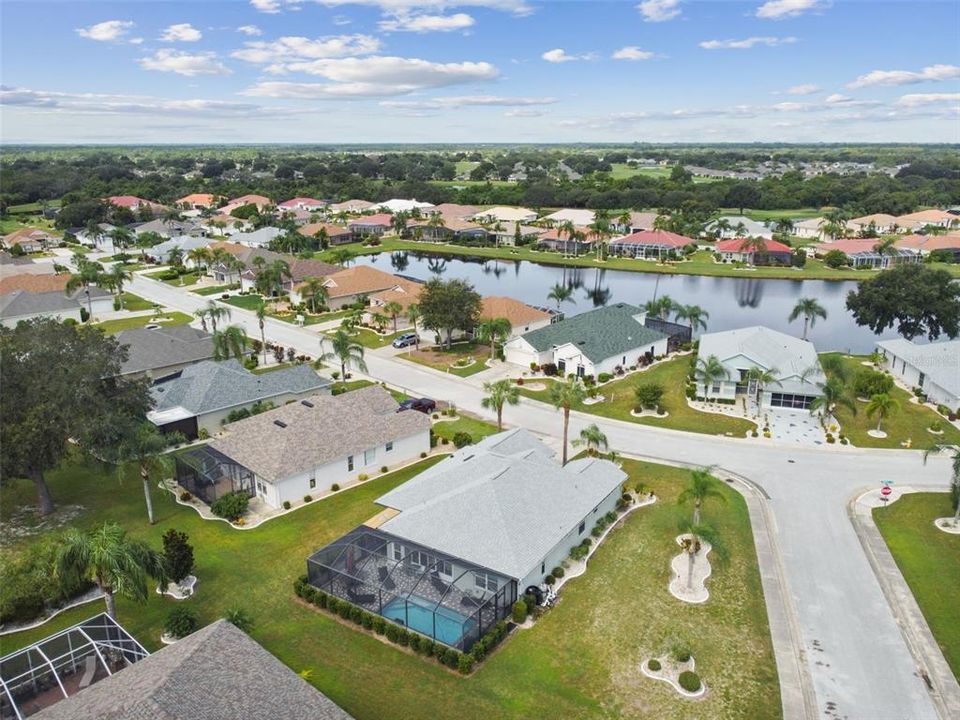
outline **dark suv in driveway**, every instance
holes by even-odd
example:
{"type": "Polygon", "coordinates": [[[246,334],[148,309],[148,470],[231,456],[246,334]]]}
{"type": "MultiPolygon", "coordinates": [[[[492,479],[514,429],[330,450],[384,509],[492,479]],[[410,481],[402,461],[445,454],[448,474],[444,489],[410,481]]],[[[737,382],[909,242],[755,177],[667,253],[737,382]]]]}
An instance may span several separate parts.
{"type": "Polygon", "coordinates": [[[425,413],[432,413],[436,408],[436,403],[433,399],[425,398],[414,399],[410,398],[401,402],[397,412],[400,412],[411,409],[425,413]]]}

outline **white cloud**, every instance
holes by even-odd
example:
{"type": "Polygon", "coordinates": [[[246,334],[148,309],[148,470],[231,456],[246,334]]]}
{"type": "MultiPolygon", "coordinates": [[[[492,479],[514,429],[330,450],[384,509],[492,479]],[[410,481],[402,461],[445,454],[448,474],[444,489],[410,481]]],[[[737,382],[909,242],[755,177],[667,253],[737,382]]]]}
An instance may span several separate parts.
{"type": "Polygon", "coordinates": [[[485,95],[477,96],[449,96],[420,101],[395,101],[391,100],[379,102],[380,106],[401,109],[421,110],[450,109],[465,107],[487,106],[514,107],[536,106],[558,103],[559,99],[555,97],[510,97],[485,95]]]}
{"type": "Polygon", "coordinates": [[[475,21],[470,15],[463,13],[459,13],[451,15],[410,15],[404,14],[388,20],[384,20],[379,23],[379,30],[386,32],[403,32],[403,31],[420,33],[435,32],[446,32],[465,29],[474,25],[475,21]]]}
{"type": "Polygon", "coordinates": [[[109,20],[89,26],[90,27],[76,29],[77,34],[87,39],[104,42],[115,42],[121,40],[135,24],[131,21],[119,20],[109,20]]]}
{"type": "Polygon", "coordinates": [[[710,40],[699,43],[700,47],[708,50],[723,49],[748,49],[758,46],[774,47],[786,44],[794,44],[798,39],[794,37],[783,37],[783,38],[768,36],[758,37],[754,36],[740,40],[710,40]]]}
{"type": "Polygon", "coordinates": [[[786,93],[792,95],[810,95],[819,92],[821,89],[817,84],[802,84],[800,85],[792,86],[786,90],[786,93]]]}
{"type": "Polygon", "coordinates": [[[237,28],[237,32],[241,33],[248,36],[258,36],[262,35],[262,30],[258,26],[254,25],[244,25],[237,28]]]}
{"type": "Polygon", "coordinates": [[[144,69],[162,72],[171,72],[190,77],[201,75],[224,75],[232,73],[217,57],[214,52],[205,52],[193,54],[169,49],[160,49],[152,56],[142,58],[138,61],[144,69]]]}
{"type": "Polygon", "coordinates": [[[769,0],[757,8],[756,15],[758,18],[769,19],[782,19],[799,16],[810,10],[818,9],[821,4],[819,0],[769,0]]]}
{"type": "Polygon", "coordinates": [[[849,102],[852,100],[850,97],[836,93],[835,93],[828,96],[825,100],[826,103],[831,104],[836,104],[849,102]]]}
{"type": "Polygon", "coordinates": [[[651,59],[656,56],[653,52],[643,50],[635,46],[628,46],[620,49],[613,53],[612,58],[618,60],[625,60],[638,61],[651,59]]]}
{"type": "Polygon", "coordinates": [[[524,108],[505,111],[504,116],[507,117],[530,118],[542,117],[546,114],[543,111],[534,109],[524,108]]]}
{"type": "Polygon", "coordinates": [[[279,0],[250,0],[250,5],[255,9],[261,12],[269,14],[275,14],[281,12],[281,7],[283,3],[279,0]]]}
{"type": "Polygon", "coordinates": [[[202,39],[202,33],[189,23],[182,23],[168,26],[161,35],[160,40],[166,42],[195,42],[202,39]]]}
{"type": "Polygon", "coordinates": [[[671,20],[681,14],[680,4],[680,0],[646,0],[635,7],[644,17],[645,22],[662,22],[671,20]]]}
{"type": "Polygon", "coordinates": [[[294,61],[367,55],[379,51],[380,41],[376,38],[366,35],[356,34],[352,35],[329,36],[313,39],[295,36],[285,36],[272,41],[249,41],[245,43],[245,48],[231,53],[231,57],[258,64],[271,63],[281,63],[294,61]]]}
{"type": "Polygon", "coordinates": [[[143,44],[145,38],[141,37],[132,37],[128,42],[133,45],[139,45],[143,44]]]}
{"type": "Polygon", "coordinates": [[[557,48],[544,52],[541,56],[542,59],[551,63],[563,63],[577,61],[586,61],[596,59],[596,53],[590,53],[576,54],[572,55],[567,53],[564,49],[557,48]]]}
{"type": "Polygon", "coordinates": [[[876,70],[858,77],[846,87],[853,89],[881,85],[899,85],[948,80],[960,78],[960,66],[941,64],[924,67],[920,72],[897,70],[886,71],[882,70],[876,70]]]}
{"type": "MultiPolygon", "coordinates": [[[[452,8],[471,7],[478,7],[507,12],[520,16],[530,14],[534,9],[523,0],[313,0],[318,3],[330,7],[339,7],[354,5],[378,8],[385,16],[393,17],[441,12],[452,8]]],[[[306,0],[250,0],[250,4],[258,11],[266,13],[279,13],[285,9],[296,10],[300,9],[306,0]]],[[[665,0],[670,3],[678,0],[665,0]]]]}
{"type": "Polygon", "coordinates": [[[960,104],[960,93],[928,93],[926,94],[907,94],[898,99],[896,103],[897,107],[914,108],[945,104],[955,106],[960,104]]]}

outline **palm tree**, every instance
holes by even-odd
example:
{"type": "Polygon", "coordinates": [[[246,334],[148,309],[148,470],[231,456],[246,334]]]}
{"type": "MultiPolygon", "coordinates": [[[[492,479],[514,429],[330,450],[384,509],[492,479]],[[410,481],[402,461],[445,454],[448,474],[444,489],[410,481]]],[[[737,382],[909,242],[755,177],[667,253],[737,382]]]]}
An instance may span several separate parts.
{"type": "Polygon", "coordinates": [[[170,250],[167,256],[167,260],[168,264],[177,267],[182,266],[183,263],[184,251],[182,247],[177,246],[170,250]]]}
{"type": "Polygon", "coordinates": [[[827,312],[823,306],[814,298],[800,298],[788,317],[788,321],[791,322],[802,316],[804,317],[804,326],[802,339],[807,341],[808,329],[813,327],[818,317],[825,320],[827,317],[827,312]]]}
{"type": "Polygon", "coordinates": [[[355,256],[353,252],[347,248],[339,247],[329,251],[329,258],[332,263],[343,267],[347,267],[352,263],[355,258],[355,256]]]}
{"type": "Polygon", "coordinates": [[[117,227],[108,233],[115,251],[118,247],[122,250],[126,248],[133,236],[132,232],[126,228],[122,227],[117,227]]]}
{"type": "Polygon", "coordinates": [[[149,595],[148,578],[153,578],[161,587],[166,585],[166,572],[162,556],[140,541],[128,539],[124,530],[118,524],[108,523],[99,528],[85,533],[72,528],[64,534],[56,555],[55,574],[72,586],[81,580],[91,580],[103,592],[108,615],[116,621],[115,594],[140,603],[145,603],[149,595]]]}
{"type": "Polygon", "coordinates": [[[756,256],[766,254],[767,250],[767,244],[765,239],[761,237],[747,237],[742,242],[740,246],[740,252],[749,254],[751,264],[756,266],[756,256]]]}
{"type": "Polygon", "coordinates": [[[84,230],[85,235],[92,241],[94,247],[96,247],[105,234],[99,223],[95,220],[91,219],[87,223],[84,230]]]}
{"type": "Polygon", "coordinates": [[[896,250],[895,243],[897,238],[893,237],[886,237],[878,240],[872,249],[881,257],[881,268],[883,265],[883,258],[886,256],[892,256],[896,254],[896,250]]]}
{"type": "Polygon", "coordinates": [[[647,314],[657,317],[664,321],[668,320],[671,313],[680,307],[668,295],[664,295],[656,300],[651,300],[646,302],[644,308],[647,314]]]}
{"type": "Polygon", "coordinates": [[[579,438],[571,443],[576,447],[585,446],[589,455],[595,455],[601,450],[606,450],[610,447],[606,436],[596,424],[592,424],[580,430],[579,438]]]}
{"type": "Polygon", "coordinates": [[[692,590],[693,573],[696,557],[702,548],[704,542],[709,543],[719,559],[725,559],[726,551],[717,532],[712,526],[699,523],[695,523],[685,519],[679,523],[679,530],[683,536],[681,543],[683,550],[688,554],[688,570],[686,588],[692,590]]]}
{"type": "Polygon", "coordinates": [[[194,266],[199,270],[205,270],[211,259],[211,252],[208,248],[202,247],[191,249],[187,254],[187,259],[194,263],[194,266]]]}
{"type": "Polygon", "coordinates": [[[848,215],[842,209],[834,209],[825,213],[820,225],[820,228],[823,233],[835,240],[846,235],[847,229],[848,215]]]}
{"type": "Polygon", "coordinates": [[[894,413],[900,406],[899,401],[885,393],[880,393],[872,396],[866,408],[866,414],[870,419],[875,415],[879,416],[876,430],[878,433],[882,432],[881,427],[883,419],[894,413]]]}
{"type": "Polygon", "coordinates": [[[784,217],[777,220],[774,226],[774,231],[782,235],[788,235],[792,233],[794,228],[794,223],[792,219],[784,217]]]}
{"type": "Polygon", "coordinates": [[[333,336],[321,337],[321,350],[323,350],[325,343],[329,342],[331,346],[331,351],[322,353],[322,360],[336,360],[340,363],[342,380],[346,380],[347,376],[346,369],[353,362],[361,372],[366,372],[367,368],[364,358],[364,346],[353,340],[345,330],[340,329],[333,336]]]}
{"type": "Polygon", "coordinates": [[[323,305],[327,302],[329,295],[327,290],[321,278],[313,277],[306,277],[303,284],[300,289],[301,298],[308,300],[312,312],[316,314],[318,305],[323,305]]]}
{"type": "Polygon", "coordinates": [[[848,394],[843,382],[836,376],[819,385],[822,394],[814,398],[809,407],[811,414],[819,410],[824,418],[831,415],[838,405],[842,405],[856,415],[857,409],[855,404],[848,394]]]}
{"type": "Polygon", "coordinates": [[[706,320],[709,318],[709,312],[698,305],[677,305],[675,312],[676,320],[686,320],[691,330],[692,336],[699,329],[704,330],[708,329],[706,320]]]}
{"type": "Polygon", "coordinates": [[[407,308],[406,315],[407,319],[412,325],[414,334],[417,336],[416,344],[419,345],[418,327],[417,326],[421,316],[419,305],[415,303],[411,303],[407,308]]]}
{"type": "Polygon", "coordinates": [[[482,343],[489,343],[491,351],[491,360],[495,358],[496,347],[497,343],[503,343],[508,339],[512,331],[512,326],[509,320],[505,318],[491,318],[481,321],[477,328],[476,337],[482,343]]]}
{"type": "Polygon", "coordinates": [[[207,319],[207,310],[204,308],[194,311],[193,316],[200,320],[203,332],[208,332],[207,319]]]}
{"type": "Polygon", "coordinates": [[[216,334],[218,321],[230,319],[231,315],[230,309],[217,303],[216,301],[210,300],[203,311],[211,323],[212,331],[216,334]]]}
{"type": "Polygon", "coordinates": [[[125,282],[132,280],[132,274],[119,263],[115,263],[103,277],[102,281],[114,289],[119,300],[120,307],[122,310],[124,306],[123,295],[123,287],[125,282]]]}
{"type": "Polygon", "coordinates": [[[568,454],[568,441],[569,419],[571,407],[582,402],[586,397],[586,389],[583,383],[577,378],[571,378],[561,382],[555,382],[551,384],[549,394],[550,402],[558,409],[563,409],[563,440],[562,465],[566,465],[568,454]]]}
{"type": "Polygon", "coordinates": [[[756,389],[756,400],[759,405],[761,395],[766,386],[771,384],[783,386],[779,379],[779,370],[775,368],[766,369],[758,367],[754,367],[749,370],[747,374],[747,378],[755,383],[756,389]]]}
{"type": "Polygon", "coordinates": [[[150,472],[169,473],[173,467],[173,461],[165,452],[171,444],[178,442],[180,438],[162,435],[153,423],[145,422],[136,426],[121,442],[118,449],[118,472],[123,479],[130,465],[136,464],[142,482],[149,522],[151,525],[155,523],[150,485],[150,472]]]}
{"type": "Polygon", "coordinates": [[[713,234],[714,238],[718,240],[724,237],[732,228],[731,224],[727,218],[722,217],[714,222],[712,235],[713,234]]]}
{"type": "Polygon", "coordinates": [[[692,501],[694,506],[692,524],[699,525],[701,520],[701,512],[703,504],[707,499],[714,498],[726,504],[726,497],[719,490],[720,482],[712,473],[710,468],[691,469],[690,478],[687,486],[678,497],[678,504],[682,505],[692,501]]]}
{"type": "Polygon", "coordinates": [[[261,297],[260,301],[255,310],[256,315],[261,336],[261,344],[263,355],[263,360],[265,366],[268,362],[267,355],[267,344],[265,338],[265,320],[267,316],[267,306],[264,300],[261,297]]]}
{"type": "Polygon", "coordinates": [[[554,300],[557,306],[557,310],[559,311],[561,303],[567,301],[572,301],[573,291],[571,288],[561,284],[555,284],[551,289],[547,296],[547,300],[554,300]]]}
{"type": "Polygon", "coordinates": [[[385,327],[389,321],[389,317],[375,310],[370,313],[370,322],[377,327],[378,332],[383,333],[385,327]]]}
{"type": "Polygon", "coordinates": [[[77,264],[77,273],[71,276],[65,287],[65,293],[70,294],[82,287],[87,299],[88,307],[88,314],[92,319],[92,301],[89,288],[93,285],[103,284],[105,276],[103,266],[98,263],[82,258],[77,264]]]}
{"type": "Polygon", "coordinates": [[[284,278],[292,279],[292,274],[288,261],[281,259],[276,259],[262,269],[258,274],[255,281],[256,287],[261,294],[267,294],[272,295],[283,291],[284,278]]]}
{"type": "Polygon", "coordinates": [[[623,211],[617,218],[617,224],[623,228],[624,234],[629,233],[632,222],[632,217],[630,211],[623,211]]]}
{"type": "Polygon", "coordinates": [[[248,341],[243,327],[239,325],[229,325],[221,331],[214,330],[212,339],[214,351],[213,359],[217,361],[230,359],[231,355],[239,361],[243,360],[248,341]]]}
{"type": "Polygon", "coordinates": [[[482,408],[494,409],[497,415],[497,427],[499,432],[503,430],[502,417],[503,409],[506,404],[515,406],[519,404],[520,393],[519,388],[508,379],[504,379],[494,382],[487,382],[483,383],[483,389],[486,394],[481,401],[482,408]]]}
{"type": "Polygon", "coordinates": [[[924,465],[931,454],[935,454],[945,450],[952,452],[951,465],[951,485],[950,492],[951,502],[955,511],[953,522],[954,527],[960,525],[960,451],[956,446],[948,445],[936,444],[924,451],[923,458],[924,465]]]}
{"type": "Polygon", "coordinates": [[[589,226],[596,240],[597,246],[597,259],[602,261],[604,254],[604,242],[610,233],[610,214],[608,210],[602,209],[597,209],[594,214],[594,222],[589,226]]]}
{"type": "MultiPolygon", "coordinates": [[[[393,300],[388,302],[384,306],[384,311],[392,320],[394,333],[398,332],[397,320],[399,315],[403,312],[403,306],[397,301],[393,300]]],[[[436,217],[435,215],[430,217],[436,217]]]]}
{"type": "Polygon", "coordinates": [[[711,355],[706,358],[698,358],[696,362],[696,366],[694,375],[696,380],[704,386],[704,397],[708,398],[711,391],[712,386],[720,381],[729,379],[730,373],[720,360],[716,355],[711,355]]]}

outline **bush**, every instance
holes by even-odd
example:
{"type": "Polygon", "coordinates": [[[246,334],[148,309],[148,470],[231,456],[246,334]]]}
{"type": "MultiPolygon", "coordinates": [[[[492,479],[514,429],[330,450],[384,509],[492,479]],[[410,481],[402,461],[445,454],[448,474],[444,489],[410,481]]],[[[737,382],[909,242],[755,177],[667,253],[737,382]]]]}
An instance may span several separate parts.
{"type": "Polygon", "coordinates": [[[171,610],[166,619],[164,626],[165,633],[170,637],[179,639],[187,636],[197,630],[198,624],[197,619],[193,612],[187,608],[182,606],[178,606],[171,610]]]}
{"type": "Polygon", "coordinates": [[[381,473],[387,473],[388,471],[388,466],[385,465],[380,468],[381,473]]]}
{"type": "Polygon", "coordinates": [[[241,608],[230,608],[225,614],[223,618],[247,634],[251,632],[255,624],[253,619],[247,611],[241,608]]]}
{"type": "Polygon", "coordinates": [[[515,623],[520,624],[524,623],[527,617],[528,609],[526,602],[523,600],[517,600],[512,607],[512,618],[515,623]]]}
{"type": "Polygon", "coordinates": [[[458,671],[462,674],[468,674],[473,671],[474,659],[470,654],[463,653],[458,656],[458,671]]]}
{"type": "Polygon", "coordinates": [[[189,502],[192,498],[191,492],[186,491],[180,492],[179,499],[183,502],[189,502]]]}
{"type": "Polygon", "coordinates": [[[336,492],[340,490],[340,488],[339,484],[335,483],[334,482],[331,486],[331,490],[332,492],[336,492]]]}
{"type": "Polygon", "coordinates": [[[457,431],[453,437],[453,443],[457,449],[459,449],[467,446],[473,444],[473,439],[470,434],[462,431],[457,431]]]}
{"type": "Polygon", "coordinates": [[[374,618],[373,624],[373,628],[374,632],[378,635],[384,635],[388,626],[388,621],[384,620],[386,619],[378,616],[374,618]]]}
{"type": "Polygon", "coordinates": [[[354,623],[358,625],[362,624],[363,620],[363,616],[365,611],[361,608],[357,606],[352,606],[350,610],[350,618],[354,623]]]}
{"type": "Polygon", "coordinates": [[[552,569],[551,573],[555,578],[559,579],[564,577],[565,572],[564,567],[558,566],[552,569]]]}
{"type": "Polygon", "coordinates": [[[396,642],[400,645],[405,647],[408,646],[411,634],[407,629],[401,627],[398,629],[397,638],[396,642]]]}
{"type": "Polygon", "coordinates": [[[307,494],[308,495],[305,495],[303,499],[304,503],[308,503],[312,502],[313,499],[311,495],[307,494]]]}
{"type": "Polygon", "coordinates": [[[894,385],[893,378],[885,373],[879,372],[875,370],[865,368],[857,372],[854,378],[854,391],[858,397],[865,397],[869,398],[877,394],[888,394],[892,389],[894,385]]]}
{"type": "Polygon", "coordinates": [[[369,479],[369,475],[365,473],[360,473],[358,476],[358,482],[364,482],[368,480],[369,479]]]}
{"type": "Polygon", "coordinates": [[[549,586],[553,586],[556,582],[556,578],[552,574],[548,574],[544,579],[544,583],[549,586]]]}
{"type": "Polygon", "coordinates": [[[661,670],[662,666],[659,660],[654,658],[652,658],[648,661],[647,666],[650,671],[656,672],[661,670]]]}
{"type": "Polygon", "coordinates": [[[392,642],[396,642],[397,640],[400,628],[390,621],[386,626],[385,635],[388,640],[392,642]]]}
{"type": "Polygon", "coordinates": [[[609,373],[603,372],[598,374],[598,382],[602,384],[610,381],[613,376],[609,373]]]}
{"type": "Polygon", "coordinates": [[[665,391],[662,385],[658,383],[643,383],[636,386],[634,390],[635,395],[638,405],[641,409],[646,408],[654,408],[659,406],[665,391]]]}
{"type": "Polygon", "coordinates": [[[290,501],[286,500],[282,502],[282,506],[284,510],[288,510],[292,507],[290,501]]]}
{"type": "Polygon", "coordinates": [[[0,623],[30,621],[41,615],[45,609],[59,604],[87,590],[92,584],[85,580],[69,583],[59,581],[50,569],[54,564],[58,549],[57,542],[51,537],[35,539],[20,552],[0,551],[0,623]]]}
{"type": "Polygon", "coordinates": [[[849,260],[846,254],[839,250],[834,249],[827,252],[823,258],[823,262],[829,267],[835,269],[842,267],[849,264],[849,260]]]}
{"type": "Polygon", "coordinates": [[[435,652],[435,645],[434,641],[428,638],[420,638],[419,645],[419,652],[427,657],[431,657],[435,652]]]}
{"type": "Polygon", "coordinates": [[[586,558],[589,552],[589,546],[585,546],[581,544],[571,549],[569,555],[572,559],[577,560],[582,560],[586,558]]]}
{"type": "Polygon", "coordinates": [[[461,653],[454,649],[450,648],[445,651],[443,660],[444,664],[453,669],[459,668],[459,657],[461,653]]]}
{"type": "Polygon", "coordinates": [[[599,523],[593,527],[590,534],[594,537],[598,537],[602,534],[604,530],[604,526],[599,523]]]}
{"type": "Polygon", "coordinates": [[[354,606],[348,602],[342,601],[338,603],[337,612],[341,618],[346,620],[351,619],[354,606]]]}
{"type": "Polygon", "coordinates": [[[692,654],[689,648],[684,644],[680,643],[673,647],[671,653],[675,661],[679,663],[684,663],[689,661],[692,654]]]}
{"type": "Polygon", "coordinates": [[[702,686],[701,680],[695,672],[689,671],[683,671],[678,678],[678,682],[682,688],[688,692],[696,692],[700,690],[702,686]]]}
{"type": "Polygon", "coordinates": [[[247,511],[249,504],[249,498],[246,494],[238,492],[229,492],[217,499],[210,507],[212,513],[217,516],[231,521],[235,521],[244,515],[247,511]]]}
{"type": "Polygon", "coordinates": [[[420,453],[420,458],[423,459],[427,457],[428,453],[424,451],[420,453]]]}
{"type": "Polygon", "coordinates": [[[166,571],[171,581],[179,583],[190,574],[194,566],[194,560],[193,547],[189,544],[187,534],[171,528],[162,536],[163,550],[163,560],[166,571]]]}
{"type": "Polygon", "coordinates": [[[448,445],[450,441],[449,440],[448,438],[444,437],[442,437],[441,440],[441,444],[444,445],[448,445]]]}

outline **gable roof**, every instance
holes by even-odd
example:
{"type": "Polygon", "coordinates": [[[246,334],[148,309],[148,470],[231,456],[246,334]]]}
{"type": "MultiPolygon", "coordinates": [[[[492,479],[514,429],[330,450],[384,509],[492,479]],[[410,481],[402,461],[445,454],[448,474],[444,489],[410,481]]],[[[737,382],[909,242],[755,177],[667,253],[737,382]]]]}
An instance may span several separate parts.
{"type": "Polygon", "coordinates": [[[488,296],[482,298],[482,306],[480,317],[483,320],[489,319],[504,318],[510,321],[511,325],[515,327],[548,319],[552,317],[549,312],[533,307],[511,297],[499,296],[488,296]]]}
{"type": "Polygon", "coordinates": [[[30,293],[46,293],[55,292],[64,293],[71,277],[70,273],[54,274],[21,273],[0,278],[0,295],[20,290],[30,293]]]}
{"type": "Polygon", "coordinates": [[[297,231],[304,236],[311,237],[315,236],[321,229],[325,229],[328,237],[334,237],[346,235],[350,235],[351,231],[347,227],[330,223],[322,223],[311,223],[298,227],[297,231]]]}
{"type": "Polygon", "coordinates": [[[278,227],[266,226],[253,231],[237,233],[231,237],[236,242],[253,245],[266,245],[279,236],[286,232],[278,227]]]}
{"type": "Polygon", "coordinates": [[[665,247],[678,249],[691,244],[695,244],[696,240],[665,230],[642,230],[610,241],[609,245],[639,245],[655,247],[665,247]]]}
{"type": "MultiPolygon", "coordinates": [[[[733,239],[721,240],[716,243],[715,249],[719,252],[746,253],[755,253],[759,251],[754,247],[744,247],[752,244],[749,238],[735,238],[733,239]]],[[[762,239],[763,244],[766,252],[771,253],[792,253],[792,248],[781,242],[769,239],[762,239]]]]}
{"type": "Polygon", "coordinates": [[[138,328],[120,331],[115,336],[120,346],[127,346],[128,357],[121,367],[121,376],[179,364],[196,362],[212,358],[213,354],[212,336],[188,325],[161,327],[152,329],[138,328]]]}
{"type": "MultiPolygon", "coordinates": [[[[811,342],[761,326],[752,326],[722,332],[706,333],[701,336],[698,357],[708,357],[714,354],[722,363],[740,354],[767,369],[777,368],[779,378],[799,377],[813,367],[819,367],[819,360],[815,347],[811,342]]],[[[782,388],[775,385],[771,388],[779,392],[782,388]]]]}
{"type": "Polygon", "coordinates": [[[636,316],[644,315],[644,310],[622,302],[573,316],[522,335],[523,339],[540,352],[566,344],[575,344],[585,357],[595,363],[667,338],[664,334],[646,327],[636,320],[636,316]]]}
{"type": "Polygon", "coordinates": [[[380,213],[372,215],[359,217],[349,222],[347,227],[360,226],[382,226],[391,227],[393,222],[393,216],[388,213],[380,213]]]}
{"type": "Polygon", "coordinates": [[[953,395],[960,395],[960,340],[952,340],[922,344],[915,343],[902,338],[877,342],[877,346],[887,350],[923,372],[929,380],[953,395]]]}
{"type": "Polygon", "coordinates": [[[329,297],[334,298],[360,294],[371,294],[397,286],[400,279],[390,274],[365,265],[360,265],[340,270],[328,276],[324,284],[327,288],[329,297]]]}
{"type": "Polygon", "coordinates": [[[81,304],[73,297],[68,297],[62,292],[30,292],[23,290],[17,290],[0,295],[0,317],[7,318],[21,317],[54,313],[66,310],[76,310],[81,304]]]}
{"type": "Polygon", "coordinates": [[[283,256],[287,259],[290,269],[293,283],[298,283],[309,277],[323,278],[335,274],[342,269],[338,266],[318,260],[283,256]]]}
{"type": "Polygon", "coordinates": [[[208,248],[212,251],[218,249],[223,250],[239,260],[250,266],[254,258],[258,257],[262,257],[268,262],[279,259],[286,259],[285,255],[260,247],[253,247],[229,241],[217,241],[212,243],[208,248]]]}
{"type": "Polygon", "coordinates": [[[391,302],[398,302],[405,312],[410,305],[419,301],[419,297],[422,290],[422,284],[398,277],[395,286],[386,290],[371,295],[370,299],[372,303],[384,306],[391,302]]]}
{"type": "Polygon", "coordinates": [[[488,437],[476,445],[470,445],[377,499],[377,503],[400,512],[379,526],[385,532],[477,564],[516,579],[523,579],[571,530],[626,479],[626,474],[610,461],[585,458],[560,466],[546,447],[527,430],[519,428],[488,437]]]}
{"type": "Polygon", "coordinates": [[[318,395],[225,426],[226,435],[211,442],[211,447],[256,473],[263,480],[274,482],[348,456],[429,430],[432,423],[427,415],[415,411],[397,412],[398,403],[383,387],[376,385],[336,395],[318,395]]]}
{"type": "Polygon", "coordinates": [[[423,209],[432,208],[434,204],[427,202],[421,202],[414,199],[408,199],[394,198],[378,204],[376,208],[396,212],[407,212],[416,209],[423,209]]]}
{"type": "Polygon", "coordinates": [[[304,718],[319,720],[351,720],[350,716],[244,633],[224,619],[213,623],[38,713],[37,720],[233,720],[240,717],[297,720],[304,718]]]}

